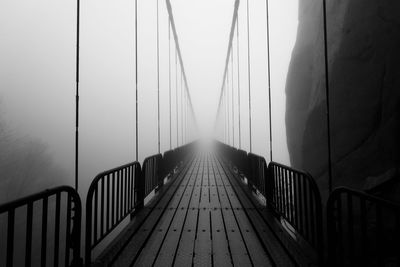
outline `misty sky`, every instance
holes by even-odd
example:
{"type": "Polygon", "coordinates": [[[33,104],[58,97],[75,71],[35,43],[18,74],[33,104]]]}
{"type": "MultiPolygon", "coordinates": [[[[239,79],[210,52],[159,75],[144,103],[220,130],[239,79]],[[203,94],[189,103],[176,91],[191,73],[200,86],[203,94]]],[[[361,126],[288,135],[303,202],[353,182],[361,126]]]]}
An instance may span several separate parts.
{"type": "MultiPolygon", "coordinates": [[[[1,0],[0,6],[0,118],[16,135],[37,140],[46,144],[56,163],[61,165],[70,175],[73,184],[75,96],[75,61],[76,7],[74,1],[33,0],[1,0]]],[[[135,109],[134,0],[83,0],[81,10],[81,57],[80,174],[84,191],[92,178],[99,172],[135,160],[135,109]]],[[[201,133],[209,133],[213,126],[221,87],[234,1],[230,0],[171,0],[190,92],[201,133]]],[[[274,160],[288,164],[284,119],[285,105],[284,90],[287,70],[296,36],[297,24],[297,0],[271,0],[270,4],[272,108],[274,147],[274,160]]],[[[139,25],[138,36],[139,114],[139,142],[140,159],[157,152],[156,0],[138,1],[139,25]]],[[[253,152],[263,155],[269,161],[267,75],[266,32],[265,1],[250,0],[250,34],[253,131],[253,152]]],[[[168,63],[168,18],[164,0],[160,0],[160,80],[161,102],[161,151],[169,150],[168,63]]],[[[239,31],[242,141],[243,148],[248,151],[248,102],[246,1],[241,1],[239,9],[239,31]]],[[[171,39],[172,113],[172,147],[176,147],[174,43],[171,39]]],[[[234,65],[236,69],[237,59],[235,54],[234,65]]],[[[234,51],[237,45],[235,36],[234,51]]],[[[238,110],[235,105],[236,119],[238,110]]],[[[238,142],[236,133],[236,147],[238,142]]]]}

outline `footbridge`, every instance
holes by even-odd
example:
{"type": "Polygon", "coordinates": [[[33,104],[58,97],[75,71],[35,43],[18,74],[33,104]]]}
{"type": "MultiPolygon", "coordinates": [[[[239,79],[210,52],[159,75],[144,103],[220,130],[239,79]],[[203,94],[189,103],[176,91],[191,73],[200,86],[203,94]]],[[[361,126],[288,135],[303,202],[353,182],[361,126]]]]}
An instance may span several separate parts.
{"type": "MultiPolygon", "coordinates": [[[[240,114],[236,117],[232,106],[240,105],[240,92],[237,98],[233,93],[233,77],[244,71],[250,71],[250,59],[247,66],[233,63],[234,42],[238,48],[238,9],[242,8],[249,19],[249,1],[234,1],[233,12],[218,109],[215,121],[215,140],[205,143],[196,137],[197,125],[171,2],[166,0],[166,10],[160,9],[157,2],[157,43],[159,34],[158,12],[168,13],[169,44],[175,51],[175,68],[179,72],[181,101],[175,101],[176,114],[171,113],[171,82],[169,86],[169,133],[170,150],[163,152],[160,148],[160,89],[157,95],[158,154],[150,155],[141,163],[138,158],[138,149],[142,146],[138,133],[140,126],[138,116],[138,72],[135,73],[136,111],[135,123],[136,161],[102,172],[93,178],[87,192],[78,191],[79,145],[79,76],[80,4],[78,0],[76,70],[75,187],[63,186],[53,188],[0,205],[0,266],[239,266],[400,266],[400,206],[367,193],[343,187],[330,189],[329,199],[321,198],[320,189],[312,176],[305,170],[298,170],[272,160],[272,148],[268,160],[252,152],[252,124],[251,102],[249,102],[249,125],[240,124],[240,114]],[[245,151],[235,140],[242,140],[241,130],[249,126],[250,151],[245,151]],[[171,122],[176,117],[176,147],[172,148],[171,141],[174,137],[171,122]]],[[[139,38],[137,29],[139,16],[135,8],[135,41],[139,38]]],[[[173,68],[173,57],[169,56],[169,68],[173,68]]],[[[264,140],[272,145],[272,135],[264,140]]],[[[268,23],[268,1],[266,1],[266,17],[268,23]]],[[[269,107],[272,102],[269,83],[269,107]]],[[[247,94],[251,97],[250,83],[247,94]]],[[[271,116],[269,124],[272,133],[271,116]]],[[[156,78],[159,84],[159,71],[156,78]]],[[[179,93],[176,87],[176,100],[179,93]]]]}

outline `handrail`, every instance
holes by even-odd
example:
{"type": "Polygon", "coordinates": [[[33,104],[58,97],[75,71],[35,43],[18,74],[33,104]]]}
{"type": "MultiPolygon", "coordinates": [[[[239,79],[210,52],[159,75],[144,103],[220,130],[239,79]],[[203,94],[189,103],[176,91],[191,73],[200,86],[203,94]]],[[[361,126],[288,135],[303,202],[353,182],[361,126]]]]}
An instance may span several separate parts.
{"type": "Polygon", "coordinates": [[[265,193],[266,185],[267,184],[265,184],[268,172],[268,167],[265,159],[262,157],[252,153],[248,153],[247,157],[248,161],[248,175],[247,173],[246,177],[248,180],[248,184],[256,189],[264,196],[266,196],[266,191],[265,193]]]}
{"type": "Polygon", "coordinates": [[[400,265],[400,255],[398,250],[400,246],[400,204],[391,202],[366,193],[342,187],[336,189],[330,194],[327,205],[328,243],[328,261],[331,266],[396,266],[400,265]]]}
{"type": "Polygon", "coordinates": [[[317,252],[320,262],[323,262],[323,252],[322,205],[320,193],[317,184],[310,174],[292,168],[275,162],[271,162],[268,166],[267,195],[267,205],[279,216],[285,219],[317,252]]]}
{"type": "Polygon", "coordinates": [[[142,173],[144,182],[144,197],[146,197],[154,190],[159,188],[163,185],[163,181],[164,177],[163,178],[161,174],[162,172],[162,161],[163,159],[161,154],[157,154],[146,158],[143,163],[142,169],[142,173]]]}
{"type": "MultiPolygon", "coordinates": [[[[0,217],[7,213],[7,219],[6,260],[6,266],[14,266],[15,262],[14,258],[15,254],[16,238],[14,234],[24,230],[19,228],[25,226],[25,249],[21,248],[18,251],[18,260],[26,266],[30,266],[34,263],[32,258],[36,249],[40,255],[40,261],[42,266],[50,265],[47,262],[48,242],[52,239],[54,243],[49,243],[54,246],[52,253],[54,253],[52,265],[59,266],[61,261],[64,266],[82,266],[82,261],[80,257],[81,211],[81,201],[79,196],[73,188],[68,186],[60,186],[21,198],[17,200],[0,205],[0,217]],[[61,225],[60,218],[66,214],[66,226],[61,225]],[[41,229],[34,229],[35,224],[38,228],[37,220],[41,222],[41,229]],[[39,237],[32,234],[37,231],[41,232],[39,237]],[[41,208],[39,213],[37,213],[40,204],[41,201],[41,208]],[[40,243],[40,253],[38,247],[35,246],[40,243]],[[49,224],[54,226],[53,232],[49,224]],[[72,250],[72,258],[70,258],[70,250],[72,250]],[[60,255],[64,255],[64,259],[60,259],[60,255]],[[39,217],[35,214],[42,214],[39,217]],[[24,251],[25,255],[21,255],[24,251]],[[65,233],[61,232],[64,229],[65,233]]],[[[5,228],[5,223],[0,226],[5,228]]],[[[22,241],[18,239],[18,244],[22,241]]]]}
{"type": "Polygon", "coordinates": [[[309,174],[275,162],[270,162],[267,167],[265,159],[261,156],[251,153],[247,153],[242,150],[238,150],[228,145],[218,142],[217,145],[222,152],[236,167],[241,175],[246,177],[248,185],[253,191],[257,191],[265,197],[267,205],[276,217],[285,219],[306,242],[315,250],[319,263],[323,262],[324,245],[323,240],[322,204],[319,189],[313,178],[309,174]]]}
{"type": "Polygon", "coordinates": [[[166,177],[173,173],[175,169],[188,153],[194,143],[190,143],[175,149],[165,152],[164,157],[160,154],[147,157],[144,161],[142,166],[137,162],[126,164],[98,174],[92,182],[87,195],[86,206],[86,227],[85,250],[85,260],[86,266],[90,266],[92,250],[124,220],[128,215],[132,215],[141,209],[144,204],[144,200],[151,192],[156,191],[162,187],[166,177]]]}
{"type": "Polygon", "coordinates": [[[86,206],[86,227],[85,250],[86,266],[90,266],[92,249],[98,245],[103,239],[117,227],[122,220],[123,220],[135,210],[142,207],[144,197],[142,188],[143,186],[140,163],[133,162],[98,174],[92,182],[87,195],[86,206]]]}

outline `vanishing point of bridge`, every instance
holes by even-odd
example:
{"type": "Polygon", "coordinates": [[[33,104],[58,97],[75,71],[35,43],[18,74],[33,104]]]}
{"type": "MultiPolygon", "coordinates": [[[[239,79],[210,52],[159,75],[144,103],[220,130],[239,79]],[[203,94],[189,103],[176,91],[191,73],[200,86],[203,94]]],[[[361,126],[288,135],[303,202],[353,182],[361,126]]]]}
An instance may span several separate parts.
{"type": "MultiPolygon", "coordinates": [[[[76,117],[75,188],[64,186],[53,188],[4,204],[0,205],[0,266],[263,266],[400,266],[400,206],[368,194],[345,188],[330,189],[329,200],[321,199],[320,191],[313,178],[305,171],[297,170],[272,161],[272,149],[269,163],[262,157],[251,152],[252,126],[250,72],[250,58],[247,67],[234,69],[233,41],[239,48],[238,27],[239,0],[235,2],[215,129],[217,137],[209,148],[199,141],[195,141],[187,127],[197,127],[170,1],[166,0],[169,23],[169,46],[173,42],[175,49],[175,70],[180,72],[181,98],[176,87],[176,115],[171,112],[171,79],[178,78],[169,76],[169,126],[170,150],[160,154],[160,121],[158,3],[157,10],[158,154],[147,157],[142,164],[137,161],[102,172],[94,178],[86,195],[78,195],[79,101],[79,47],[80,1],[77,0],[76,117]],[[234,118],[233,76],[242,71],[249,71],[249,113],[250,152],[241,149],[241,116],[234,118]],[[176,118],[177,147],[172,149],[172,117],[176,118]],[[234,143],[236,131],[239,136],[238,149],[234,143]]],[[[138,138],[138,75],[136,67],[136,159],[140,142],[138,138]]],[[[269,57],[268,1],[266,2],[268,53],[269,57]]],[[[242,6],[247,9],[247,34],[249,27],[249,0],[242,6]]],[[[269,107],[271,107],[271,87],[268,83],[269,107]]],[[[137,40],[137,12],[135,18],[135,40],[137,40]]],[[[237,98],[240,112],[240,93],[237,98]]],[[[326,118],[329,130],[329,111],[326,118]]],[[[325,0],[322,14],[325,16],[325,0]]],[[[169,54],[169,69],[172,61],[169,54]]],[[[270,111],[270,133],[272,128],[270,111]]],[[[270,147],[273,140],[270,134],[270,147]]]]}

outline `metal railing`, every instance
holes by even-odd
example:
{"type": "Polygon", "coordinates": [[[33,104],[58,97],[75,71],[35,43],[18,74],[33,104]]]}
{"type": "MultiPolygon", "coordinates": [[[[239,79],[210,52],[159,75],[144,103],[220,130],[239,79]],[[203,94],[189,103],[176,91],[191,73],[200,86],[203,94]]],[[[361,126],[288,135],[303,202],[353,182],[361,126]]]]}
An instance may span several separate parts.
{"type": "Polygon", "coordinates": [[[248,185],[259,191],[265,198],[266,196],[266,191],[265,193],[266,185],[267,184],[265,184],[268,172],[268,167],[264,158],[255,154],[251,153],[248,153],[247,157],[248,165],[248,173],[246,177],[248,181],[248,185]]]}
{"type": "Polygon", "coordinates": [[[289,223],[300,237],[306,241],[315,251],[317,255],[319,264],[323,262],[324,247],[323,238],[322,205],[320,193],[314,180],[310,175],[306,173],[275,162],[271,162],[267,165],[265,159],[261,156],[251,153],[246,154],[244,150],[238,150],[225,144],[218,142],[217,145],[222,154],[238,169],[240,175],[246,177],[248,185],[253,191],[257,191],[265,197],[267,205],[273,213],[279,219],[283,219],[289,223]]]}
{"type": "Polygon", "coordinates": [[[400,243],[400,204],[396,204],[362,192],[342,187],[334,190],[329,197],[327,207],[328,243],[328,261],[331,266],[400,266],[400,255],[399,251],[400,243]]]}
{"type": "Polygon", "coordinates": [[[248,164],[247,153],[246,151],[240,149],[236,151],[235,156],[235,164],[237,167],[239,169],[243,171],[243,173],[250,173],[248,164]]]}
{"type": "Polygon", "coordinates": [[[89,267],[92,259],[92,250],[103,241],[105,237],[111,233],[128,215],[132,215],[143,207],[144,200],[151,192],[156,191],[162,187],[166,177],[173,173],[175,169],[185,158],[195,143],[191,143],[166,152],[163,157],[161,153],[145,158],[142,168],[139,162],[130,163],[101,173],[95,177],[91,184],[87,195],[86,206],[86,227],[85,250],[85,263],[89,267]]]}
{"type": "Polygon", "coordinates": [[[78,194],[73,188],[66,186],[61,186],[38,193],[4,204],[0,206],[0,218],[8,222],[6,223],[0,223],[1,229],[6,231],[7,235],[5,239],[5,262],[0,263],[0,265],[9,267],[23,265],[28,267],[32,265],[50,266],[81,266],[82,262],[80,257],[81,217],[81,202],[78,194]],[[23,233],[24,237],[17,237],[23,233]]]}
{"type": "Polygon", "coordinates": [[[323,262],[323,247],[322,210],[321,197],[317,186],[313,178],[309,174],[283,165],[275,162],[271,162],[268,167],[268,177],[267,184],[269,188],[265,189],[268,193],[267,198],[271,201],[267,201],[267,205],[279,216],[286,220],[296,231],[304,239],[316,250],[319,257],[319,261],[323,262]]]}
{"type": "Polygon", "coordinates": [[[98,174],[92,182],[87,195],[86,206],[86,229],[85,250],[86,264],[88,267],[91,259],[91,250],[95,247],[125,219],[129,215],[136,209],[143,206],[142,183],[141,168],[139,162],[134,162],[98,174]]]}
{"type": "Polygon", "coordinates": [[[174,150],[170,150],[165,152],[164,151],[163,160],[163,176],[165,177],[170,175],[174,173],[175,168],[178,164],[177,160],[176,159],[176,153],[174,150]]]}
{"type": "Polygon", "coordinates": [[[153,190],[156,190],[160,188],[163,184],[164,175],[163,177],[162,174],[163,165],[162,161],[163,159],[161,154],[157,154],[149,157],[144,160],[143,164],[142,171],[144,182],[144,197],[148,196],[153,190]]]}

